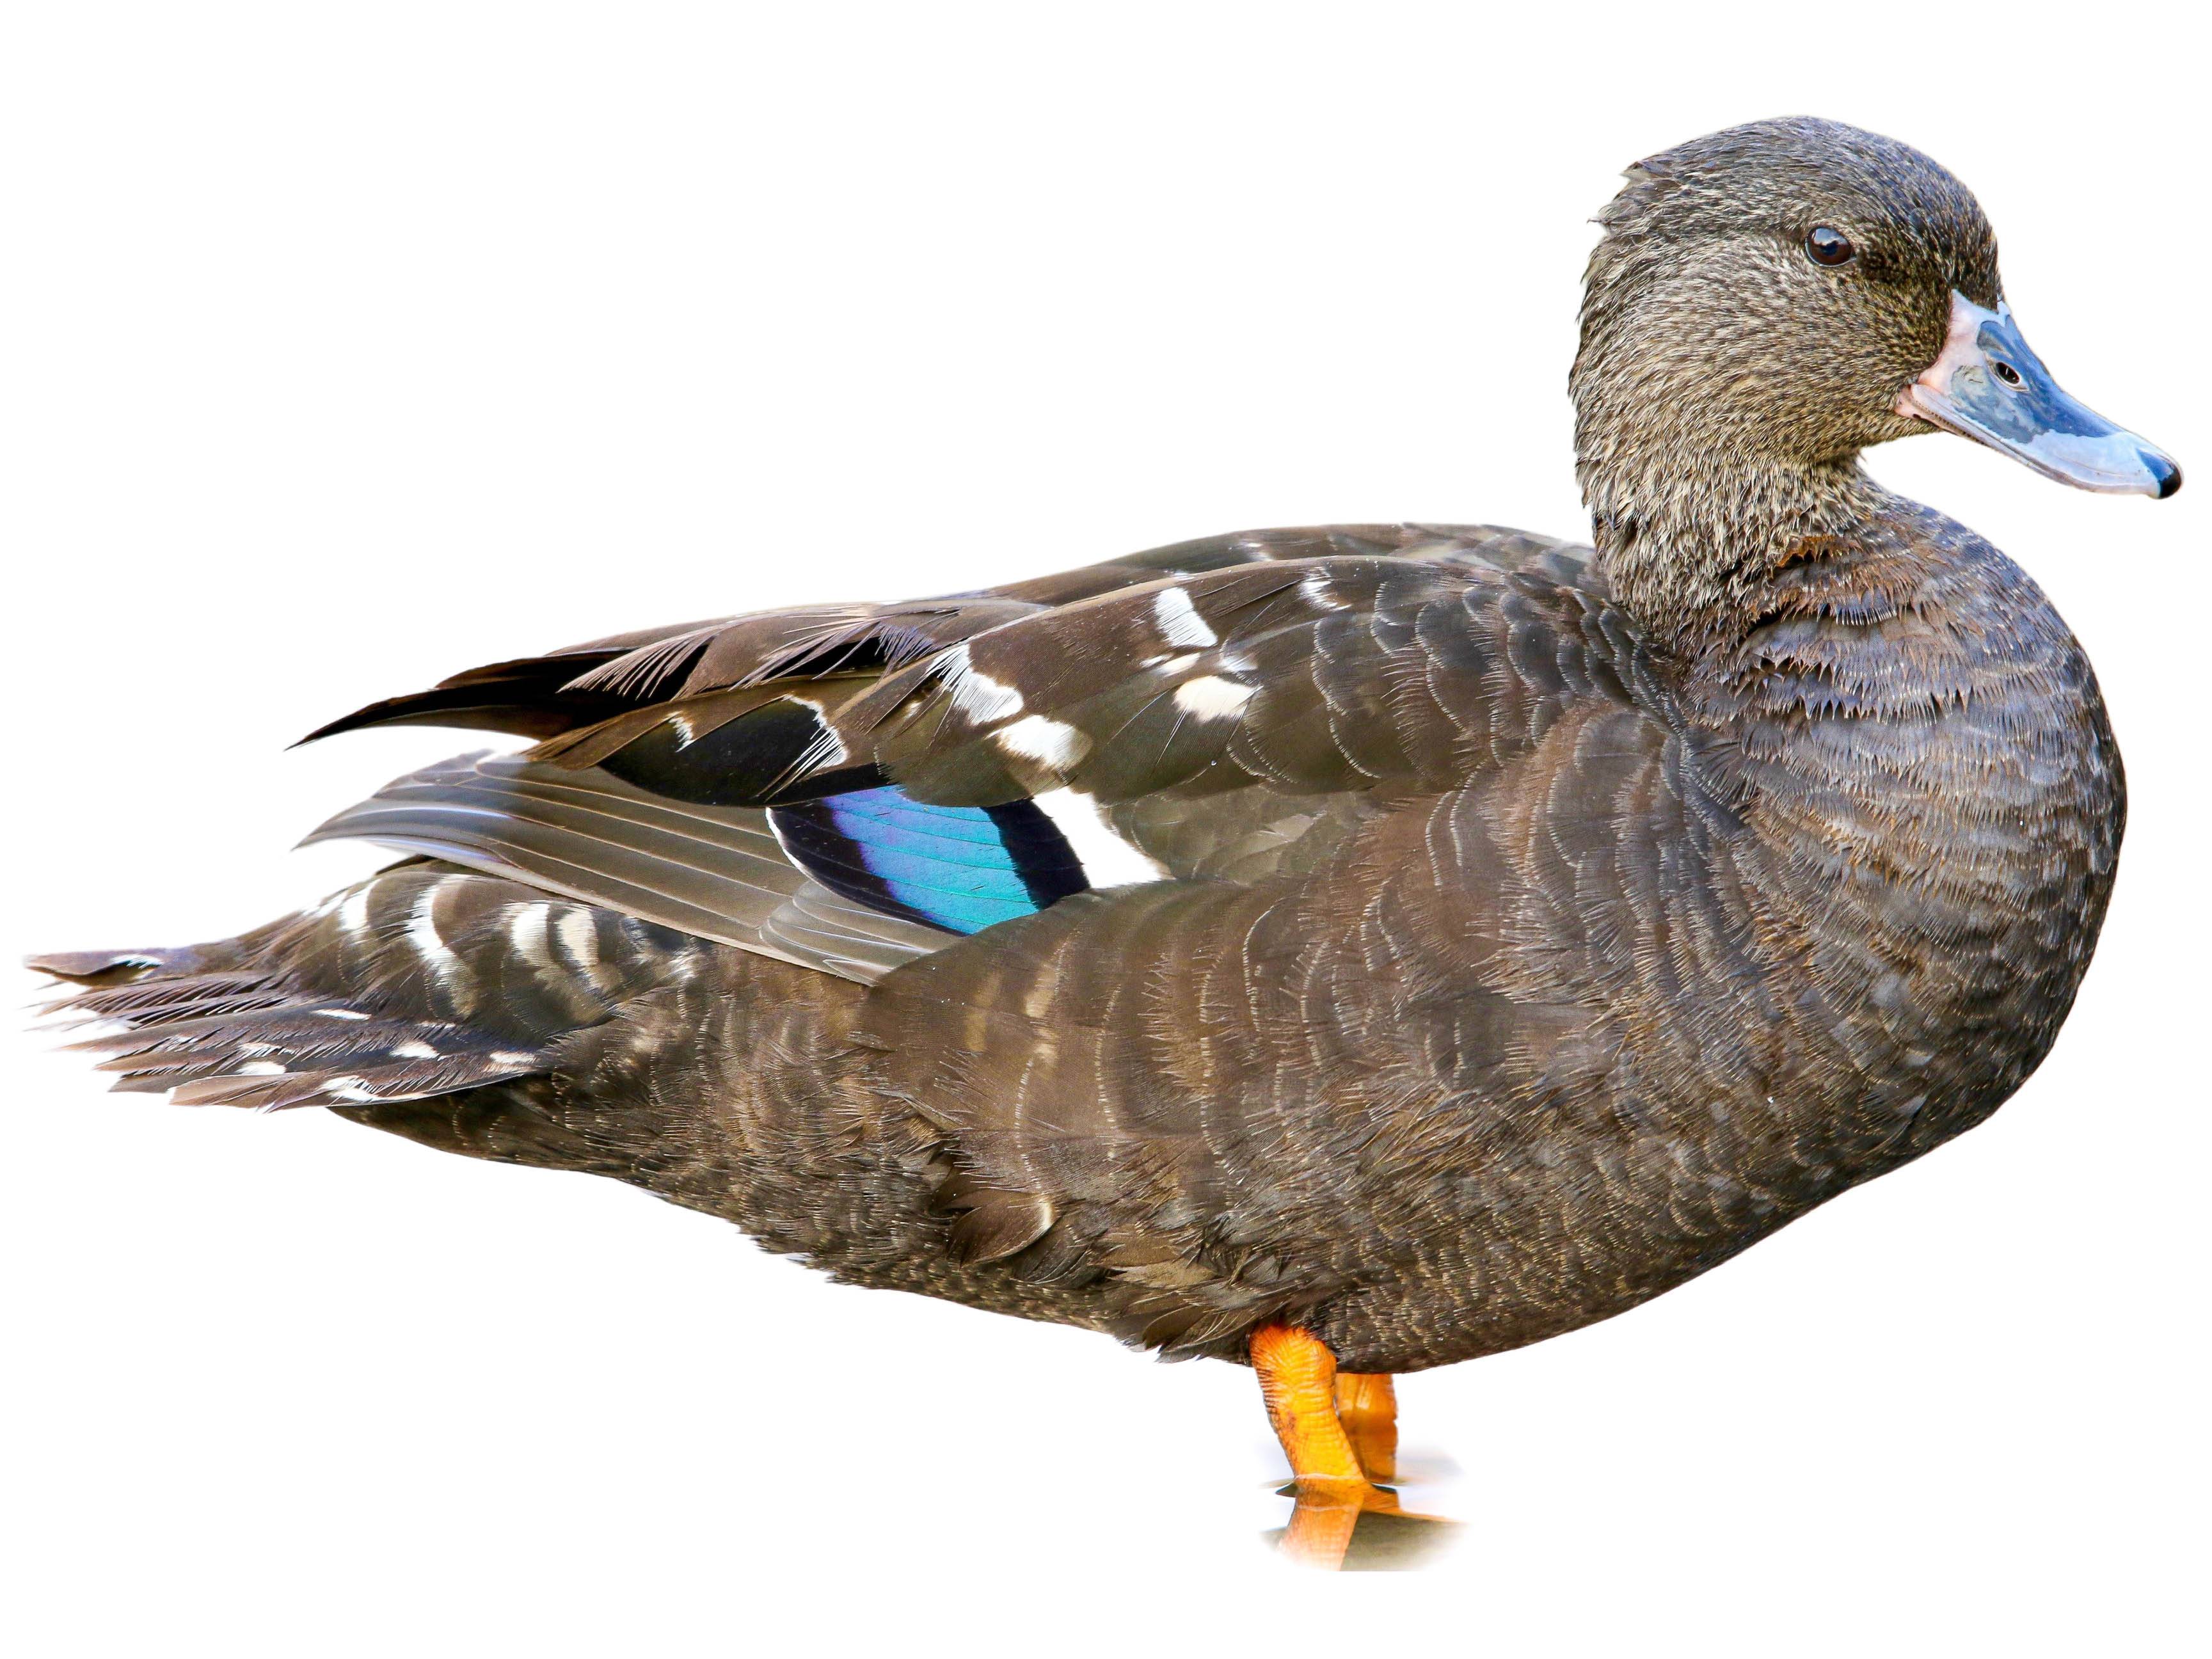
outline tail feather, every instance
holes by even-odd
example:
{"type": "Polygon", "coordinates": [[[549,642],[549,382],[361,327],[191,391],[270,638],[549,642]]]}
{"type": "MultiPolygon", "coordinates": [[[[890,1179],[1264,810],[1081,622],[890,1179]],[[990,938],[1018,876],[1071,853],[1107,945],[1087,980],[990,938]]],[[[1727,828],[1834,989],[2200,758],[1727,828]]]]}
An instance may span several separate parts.
{"type": "Polygon", "coordinates": [[[70,1045],[74,1049],[104,1054],[98,1069],[118,1074],[117,1090],[155,1092],[175,1087],[178,1103],[250,1105],[266,1108],[422,1097],[545,1069],[545,1046],[517,1047],[495,1035],[441,1021],[367,1017],[357,1010],[310,1000],[289,1000],[255,1009],[169,1018],[166,1012],[139,1014],[131,1026],[70,1045]]]}
{"type": "Polygon", "coordinates": [[[241,968],[273,929],[264,928],[234,939],[167,949],[47,953],[25,957],[24,966],[62,981],[98,989],[125,987],[152,977],[204,976],[241,968]]]}
{"type": "Polygon", "coordinates": [[[248,970],[131,982],[112,988],[83,989],[64,994],[46,1005],[47,1012],[68,1012],[70,1024],[108,1020],[171,1021],[227,1013],[238,1013],[282,1004],[288,994],[270,987],[264,976],[248,970]]]}
{"type": "Polygon", "coordinates": [[[178,1103],[276,1109],[307,1105],[351,1106],[426,1099],[550,1071],[561,1040],[606,1018],[625,1000],[695,971],[701,941],[551,896],[519,883],[419,860],[392,867],[309,911],[231,941],[162,951],[61,953],[30,958],[29,965],[72,986],[49,1006],[64,1022],[94,1028],[70,1048],[95,1054],[122,1091],[171,1092],[178,1103]]]}

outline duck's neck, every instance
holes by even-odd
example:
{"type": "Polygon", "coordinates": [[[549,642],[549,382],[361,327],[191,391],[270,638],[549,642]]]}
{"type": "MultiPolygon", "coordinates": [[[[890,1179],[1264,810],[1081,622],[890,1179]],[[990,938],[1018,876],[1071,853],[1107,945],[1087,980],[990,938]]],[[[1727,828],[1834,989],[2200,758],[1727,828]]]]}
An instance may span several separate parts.
{"type": "Polygon", "coordinates": [[[1846,543],[1899,504],[1859,471],[1856,458],[1808,465],[1752,456],[1685,456],[1674,453],[1587,458],[1580,471],[1601,563],[1615,599],[1637,617],[1650,637],[1690,656],[1738,639],[1767,613],[1767,599],[1780,574],[1813,547],[1846,543]]]}

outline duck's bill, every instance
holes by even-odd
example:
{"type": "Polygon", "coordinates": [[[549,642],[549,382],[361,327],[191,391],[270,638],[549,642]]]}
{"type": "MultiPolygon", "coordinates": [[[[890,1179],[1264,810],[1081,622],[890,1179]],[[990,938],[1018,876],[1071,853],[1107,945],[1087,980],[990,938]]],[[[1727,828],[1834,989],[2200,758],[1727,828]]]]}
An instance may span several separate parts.
{"type": "Polygon", "coordinates": [[[1990,312],[1954,293],[1948,337],[1936,362],[1899,395],[1898,411],[1990,447],[2062,483],[2093,491],[2170,496],[2181,486],[2181,471],[2172,458],[2138,435],[2122,428],[2072,398],[2059,386],[2023,338],[2007,305],[1990,312]]]}

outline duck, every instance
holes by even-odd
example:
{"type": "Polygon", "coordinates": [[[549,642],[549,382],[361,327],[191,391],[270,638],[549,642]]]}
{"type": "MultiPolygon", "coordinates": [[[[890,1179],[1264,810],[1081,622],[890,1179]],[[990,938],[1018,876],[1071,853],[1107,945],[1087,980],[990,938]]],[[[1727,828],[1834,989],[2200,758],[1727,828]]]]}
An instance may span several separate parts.
{"type": "Polygon", "coordinates": [[[1860,465],[1873,445],[1945,431],[2081,489],[2166,498],[2181,483],[2173,459],[2069,397],[2029,347],[2003,296],[1993,230],[1965,185],[1909,145],[1832,121],[1796,117],[1730,127],[1638,161],[1598,219],[1569,386],[1587,544],[1491,526],[1348,525],[1218,535],[1010,585],[905,602],[805,605],[636,632],[477,668],[333,720],[310,736],[422,723],[508,739],[396,779],[309,836],[374,842],[398,861],[300,912],[216,943],[32,957],[115,1086],[194,1104],[322,1110],[452,1153],[613,1177],[715,1217],[839,1279],[1103,1333],[1161,1356],[1249,1365],[1292,1474],[1291,1555],[1339,1565],[1363,1517],[1396,1512],[1395,1376],[1517,1348],[1634,1308],[1988,1118],[2049,1052],[2088,965],[2112,890],[2126,811],[2121,757],[2086,653],[2027,574],[1965,526],[1882,489],[1860,465]]]}

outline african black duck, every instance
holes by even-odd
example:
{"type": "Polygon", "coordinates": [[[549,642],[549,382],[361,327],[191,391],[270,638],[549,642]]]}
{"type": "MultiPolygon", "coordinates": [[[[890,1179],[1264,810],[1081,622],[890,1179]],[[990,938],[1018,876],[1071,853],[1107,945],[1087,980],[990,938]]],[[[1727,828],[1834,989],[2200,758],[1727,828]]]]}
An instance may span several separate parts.
{"type": "Polygon", "coordinates": [[[2002,296],[1994,236],[1970,192],[1917,151],[1850,127],[1797,118],[1733,128],[1640,162],[1601,219],[1571,385],[1594,548],[1493,527],[1351,526],[1233,534],[1000,588],[902,604],[823,605],[648,631],[474,670],[322,729],[426,722],[520,735],[534,747],[459,758],[395,781],[315,832],[377,842],[407,856],[313,908],[220,944],[42,957],[118,1084],[196,1103],[325,1109],[451,1152],[616,1176],[727,1220],[842,1279],[1107,1332],[1151,1350],[1252,1363],[1302,1492],[1292,1546],[1331,1559],[1361,1510],[1390,1507],[1391,1375],[1525,1345],[1632,1307],[1987,1117],[2039,1063],[2071,1004],[2105,914],[2124,823],[2122,769],[2089,662],[2031,580],[1966,527],[1881,489],[1856,464],[1867,446],[1943,428],[2087,489],[2170,495],[2180,477],[2167,457],[2069,399],[2026,345],[2002,296]]]}

